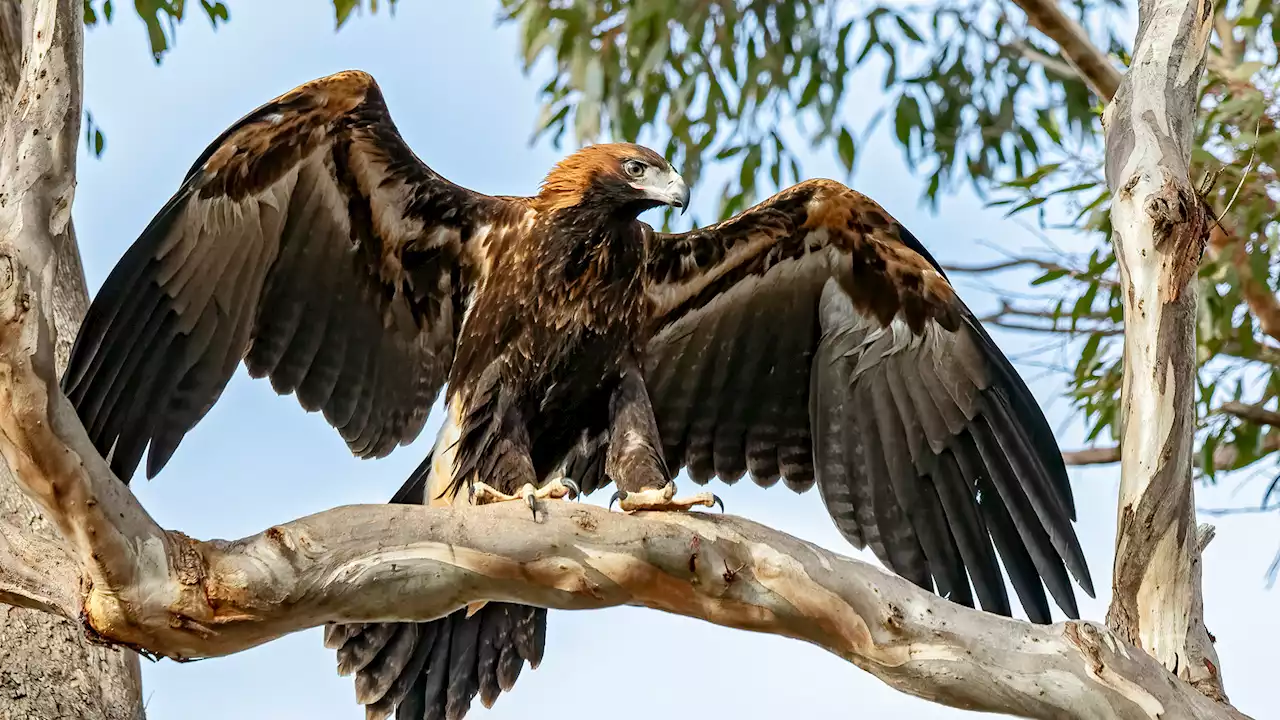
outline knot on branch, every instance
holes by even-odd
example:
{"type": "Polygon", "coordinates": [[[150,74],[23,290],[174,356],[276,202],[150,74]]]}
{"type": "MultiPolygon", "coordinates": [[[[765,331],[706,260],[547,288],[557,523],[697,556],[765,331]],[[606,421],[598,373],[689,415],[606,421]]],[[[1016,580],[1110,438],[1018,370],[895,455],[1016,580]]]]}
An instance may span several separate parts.
{"type": "Polygon", "coordinates": [[[1185,183],[1179,183],[1166,175],[1159,190],[1147,199],[1144,209],[1153,222],[1153,238],[1155,247],[1164,253],[1165,261],[1172,266],[1167,285],[1161,288],[1162,302],[1175,302],[1188,284],[1195,277],[1209,237],[1209,224],[1210,214],[1204,200],[1185,183]]]}
{"type": "Polygon", "coordinates": [[[1069,621],[1064,624],[1063,633],[1068,642],[1077,647],[1090,663],[1090,673],[1099,677],[1105,669],[1105,664],[1103,660],[1103,646],[1106,636],[1106,632],[1090,623],[1081,621],[1069,621]]]}
{"type": "Polygon", "coordinates": [[[750,579],[752,574],[752,564],[749,557],[743,558],[744,551],[740,544],[725,540],[705,539],[695,533],[688,541],[687,556],[687,575],[678,572],[677,577],[686,579],[702,592],[710,597],[721,598],[726,596],[734,585],[750,579]]]}
{"type": "Polygon", "coordinates": [[[8,327],[20,326],[31,305],[29,294],[18,274],[18,264],[12,254],[12,246],[4,246],[0,251],[0,323],[8,327]]]}
{"type": "Polygon", "coordinates": [[[171,555],[174,575],[184,587],[201,586],[207,576],[204,557],[197,546],[198,541],[178,531],[166,530],[166,534],[173,549],[171,555]]]}

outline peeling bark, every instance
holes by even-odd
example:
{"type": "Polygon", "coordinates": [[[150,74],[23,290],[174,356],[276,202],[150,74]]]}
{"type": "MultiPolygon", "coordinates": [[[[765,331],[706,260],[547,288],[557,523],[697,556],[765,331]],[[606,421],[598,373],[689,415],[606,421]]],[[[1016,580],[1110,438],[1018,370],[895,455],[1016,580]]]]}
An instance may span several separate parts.
{"type": "Polygon", "coordinates": [[[1210,232],[1207,209],[1192,187],[1189,175],[1190,148],[1198,93],[1212,21],[1210,0],[1142,0],[1132,65],[1104,116],[1107,148],[1106,177],[1114,198],[1111,211],[1115,249],[1124,292],[1125,334],[1121,424],[1121,487],[1112,603],[1106,620],[1115,633],[1150,653],[1166,667],[1214,699],[1224,700],[1218,660],[1203,618],[1192,478],[1194,430],[1196,288],[1192,281],[1210,232]]]}
{"type": "MultiPolygon", "coordinates": [[[[78,598],[80,591],[80,565],[67,551],[64,539],[20,489],[6,467],[0,467],[0,600],[16,607],[0,607],[0,720],[24,719],[131,720],[143,717],[138,659],[134,653],[89,642],[76,615],[61,618],[48,612],[78,598]]],[[[27,2],[25,26],[20,0],[0,0],[0,108],[4,108],[6,127],[0,163],[5,169],[0,211],[5,236],[27,232],[50,235],[56,260],[52,301],[45,309],[52,314],[57,366],[64,367],[76,329],[89,303],[73,229],[63,218],[69,208],[80,113],[80,5],[27,2]],[[39,54],[24,60],[24,44],[33,45],[29,36],[37,29],[43,34],[34,44],[39,54]],[[35,207],[40,214],[46,206],[62,208],[43,223],[28,211],[35,207]]]]}

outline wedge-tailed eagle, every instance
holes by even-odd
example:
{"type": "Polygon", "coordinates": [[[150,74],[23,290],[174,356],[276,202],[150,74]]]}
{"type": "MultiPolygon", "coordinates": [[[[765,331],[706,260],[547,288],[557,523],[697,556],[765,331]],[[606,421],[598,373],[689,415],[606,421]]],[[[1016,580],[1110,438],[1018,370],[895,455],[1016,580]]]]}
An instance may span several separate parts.
{"type": "MultiPolygon", "coordinates": [[[[491,197],[454,185],[419,160],[399,135],[372,77],[345,71],[301,86],[243,117],[207,147],[177,191],[118,263],[91,305],[63,383],[94,443],[127,482],[148,449],[146,473],[153,477],[215,402],[239,363],[325,417],[359,457],[380,457],[417,437],[442,386],[449,412],[432,453],[395,501],[444,503],[459,498],[504,499],[550,482],[541,495],[616,486],[621,508],[682,509],[713,502],[709,492],[677,499],[672,480],[682,468],[694,482],[752,480],[803,492],[815,486],[839,532],[897,573],[956,602],[1006,615],[1012,612],[998,558],[1031,621],[1050,621],[1045,588],[1069,617],[1077,613],[1069,572],[1091,596],[1091,580],[1073,528],[1074,504],[1059,447],[1027,387],[917,239],[871,199],[832,180],[804,181],[721,223],[684,233],[659,233],[637,218],[648,209],[688,205],[689,187],[660,154],[632,144],[590,145],[561,161],[533,197],[491,197]]],[[[329,626],[326,637],[371,717],[462,718],[476,693],[487,706],[543,655],[546,610],[490,602],[432,622],[329,626]]]]}

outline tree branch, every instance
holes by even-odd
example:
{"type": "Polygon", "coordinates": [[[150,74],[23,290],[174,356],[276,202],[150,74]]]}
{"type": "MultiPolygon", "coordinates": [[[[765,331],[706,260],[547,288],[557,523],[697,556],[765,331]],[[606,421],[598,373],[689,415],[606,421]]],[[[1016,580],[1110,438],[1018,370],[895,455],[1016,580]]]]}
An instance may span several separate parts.
{"type": "Polygon", "coordinates": [[[1125,322],[1124,365],[1120,432],[1122,448],[1120,507],[1109,626],[1213,698],[1225,700],[1216,652],[1203,621],[1194,497],[1191,472],[1194,453],[1196,358],[1196,270],[1209,233],[1209,213],[1190,182],[1189,164],[1195,114],[1212,18],[1211,0],[1140,0],[1137,37],[1131,66],[1102,119],[1106,132],[1106,180],[1112,194],[1112,237],[1122,282],[1125,322]]]}
{"type": "Polygon", "coordinates": [[[1065,78],[1077,78],[1084,79],[1074,66],[1043,53],[1024,40],[1017,40],[1010,45],[1026,59],[1040,65],[1046,70],[1065,78]]]}
{"type": "Polygon", "coordinates": [[[12,292],[0,298],[6,321],[0,334],[0,365],[29,401],[0,406],[0,449],[34,497],[66,528],[88,577],[81,611],[88,627],[103,638],[181,659],[234,653],[295,631],[329,622],[420,621],[439,618],[475,600],[498,600],[565,609],[641,605],[740,629],[770,633],[818,644],[906,693],[957,707],[1043,718],[1236,718],[1242,714],[1209,700],[1097,624],[1078,622],[1039,627],[955,605],[900,578],[742,519],[706,514],[654,513],[627,516],[594,506],[546,502],[535,522],[521,504],[451,508],[398,505],[351,506],[325,511],[238,541],[200,542],[156,526],[95,453],[67,400],[43,379],[37,362],[15,367],[15,355],[37,359],[47,353],[14,347],[16,339],[40,339],[35,333],[11,331],[36,321],[31,312],[15,313],[12,292]]]}
{"type": "Polygon", "coordinates": [[[1122,75],[1103,52],[1094,45],[1083,28],[1074,20],[1065,14],[1056,0],[1014,0],[1026,13],[1030,24],[1057,44],[1061,54],[1076,71],[1093,92],[1105,101],[1110,101],[1120,84],[1122,75]]]}
{"type": "MultiPolygon", "coordinates": [[[[1088,448],[1072,451],[1064,451],[1062,455],[1065,464],[1069,466],[1084,466],[1117,463],[1121,461],[1121,454],[1119,446],[1088,448]]],[[[1213,454],[1214,470],[1230,470],[1237,469],[1240,454],[1238,448],[1233,445],[1217,447],[1213,454]]],[[[1264,455],[1280,450],[1280,431],[1271,431],[1262,436],[1259,449],[1259,455],[1264,455]]],[[[1193,467],[1203,468],[1203,458],[1198,452],[1192,459],[1193,467]]]]}
{"type": "Polygon", "coordinates": [[[1272,411],[1258,405],[1250,405],[1233,401],[1223,403],[1219,408],[1219,411],[1261,425],[1266,425],[1274,427],[1280,427],[1280,412],[1272,411]]]}
{"type": "MultiPolygon", "coordinates": [[[[89,302],[70,216],[81,110],[82,3],[71,0],[0,0],[0,109],[4,117],[0,151],[0,243],[22,242],[49,251],[38,267],[53,284],[50,298],[31,298],[52,321],[44,328],[55,351],[57,367],[64,367],[77,329],[89,302]]],[[[0,466],[0,600],[23,607],[0,610],[0,651],[8,683],[0,683],[0,706],[12,717],[76,717],[82,720],[138,720],[144,717],[138,657],[132,652],[89,643],[78,619],[81,574],[78,560],[69,551],[65,539],[24,493],[7,467],[0,466]]],[[[12,265],[0,267],[0,286],[7,286],[12,265]]]]}
{"type": "MultiPolygon", "coordinates": [[[[1262,436],[1259,449],[1259,455],[1264,455],[1280,449],[1280,412],[1271,411],[1261,406],[1230,401],[1222,404],[1213,412],[1231,415],[1261,425],[1277,428],[1262,436]]],[[[1119,446],[1089,448],[1073,451],[1064,451],[1062,455],[1065,463],[1069,466],[1081,466],[1116,463],[1122,460],[1119,446]]],[[[1213,455],[1214,470],[1226,470],[1235,469],[1239,458],[1238,448],[1233,445],[1217,447],[1213,455]]],[[[1203,467],[1202,456],[1198,453],[1192,457],[1193,466],[1203,467]]]]}
{"type": "Polygon", "coordinates": [[[995,273],[1025,267],[1034,267],[1049,271],[1059,271],[1073,278],[1099,282],[1102,287],[1111,287],[1115,285],[1115,281],[1104,278],[1096,278],[1081,270],[1042,258],[1030,257],[1013,257],[1007,260],[993,263],[969,265],[948,264],[943,266],[945,271],[962,274],[982,274],[995,273]]]}
{"type": "MultiPolygon", "coordinates": [[[[80,17],[78,11],[59,17],[58,10],[80,9],[73,0],[64,0],[67,9],[47,1],[28,11],[29,19],[41,33],[40,42],[33,44],[34,53],[11,74],[0,72],[0,84],[12,102],[0,141],[0,227],[7,228],[1,248],[17,241],[32,247],[31,266],[53,275],[56,261],[53,252],[69,225],[69,212],[74,183],[74,161],[79,125],[79,24],[67,27],[80,17]],[[57,22],[68,17],[72,22],[57,22]]],[[[0,492],[4,521],[0,523],[0,557],[15,559],[38,557],[56,545],[57,533],[37,537],[32,526],[44,525],[44,518],[32,514],[24,498],[0,492]],[[25,522],[26,526],[12,525],[12,521],[25,522]]],[[[0,589],[10,595],[19,584],[36,583],[28,597],[37,608],[64,603],[75,583],[78,565],[62,551],[49,557],[51,572],[0,579],[0,589]],[[59,568],[73,569],[70,585],[59,568]]],[[[7,57],[0,59],[0,65],[11,63],[20,43],[13,24],[20,21],[17,4],[0,1],[0,42],[7,57]]],[[[0,264],[0,294],[15,287],[18,270],[10,258],[0,264]]],[[[13,485],[6,469],[0,469],[0,480],[7,486],[13,485]]],[[[15,299],[28,304],[33,300],[24,295],[15,299]]],[[[52,336],[56,330],[50,325],[42,330],[52,336]]]]}
{"type": "Polygon", "coordinates": [[[1072,451],[1063,451],[1062,456],[1065,464],[1069,466],[1084,466],[1115,463],[1121,460],[1120,448],[1116,446],[1088,448],[1072,451]]]}
{"type": "Polygon", "coordinates": [[[1018,307],[1006,300],[1002,299],[998,310],[978,318],[983,324],[1017,331],[1072,335],[1086,335],[1099,334],[1105,336],[1114,336],[1123,334],[1122,325],[1111,320],[1106,313],[1095,312],[1083,313],[1077,316],[1063,315],[1053,310],[1047,310],[1018,307]],[[1026,324],[1012,321],[1008,318],[1048,320],[1052,321],[1051,325],[1026,324]],[[1080,327],[1079,320],[1088,320],[1094,323],[1106,323],[1080,327]],[[1071,321],[1071,325],[1059,326],[1059,321],[1071,321]]]}
{"type": "MultiPolygon", "coordinates": [[[[982,324],[1019,332],[1062,335],[1086,335],[1099,334],[1105,337],[1120,336],[1124,334],[1124,323],[1113,321],[1105,313],[1097,312],[1085,313],[1076,317],[1076,327],[1058,325],[1058,321],[1070,319],[1070,315],[1062,315],[1051,309],[1031,308],[1014,305],[1006,300],[1002,300],[999,309],[978,318],[982,324]],[[1099,324],[1080,327],[1078,320],[1089,320],[1099,324]],[[1038,324],[1022,320],[1053,320],[1052,324],[1038,324]]],[[[1257,343],[1246,347],[1234,340],[1225,340],[1214,349],[1216,353],[1252,362],[1258,362],[1273,365],[1280,365],[1280,347],[1257,343]]],[[[1262,328],[1266,331],[1265,322],[1261,322],[1262,328]]],[[[1276,322],[1280,322],[1279,314],[1276,322]]]]}

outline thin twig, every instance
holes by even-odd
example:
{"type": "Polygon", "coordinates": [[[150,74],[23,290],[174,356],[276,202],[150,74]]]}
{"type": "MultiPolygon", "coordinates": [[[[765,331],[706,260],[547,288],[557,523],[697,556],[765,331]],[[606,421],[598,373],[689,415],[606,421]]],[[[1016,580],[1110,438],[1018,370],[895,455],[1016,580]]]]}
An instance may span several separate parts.
{"type": "Polygon", "coordinates": [[[1060,271],[1073,278],[1086,280],[1092,282],[1097,281],[1101,287],[1112,287],[1117,284],[1115,280],[1092,276],[1088,272],[1046,259],[1029,257],[1013,257],[1008,260],[984,264],[946,264],[942,267],[948,272],[959,274],[976,275],[995,273],[1021,268],[1030,267],[1038,268],[1047,271],[1060,271]]]}
{"type": "Polygon", "coordinates": [[[1280,412],[1276,412],[1257,405],[1250,405],[1234,401],[1224,402],[1218,409],[1219,412],[1231,415],[1262,425],[1280,427],[1280,412]]]}
{"type": "Polygon", "coordinates": [[[1065,78],[1074,78],[1083,79],[1080,73],[1068,63],[1050,56],[1038,50],[1025,40],[1017,40],[1009,45],[1021,55],[1028,60],[1041,66],[1045,69],[1065,78]]]}

